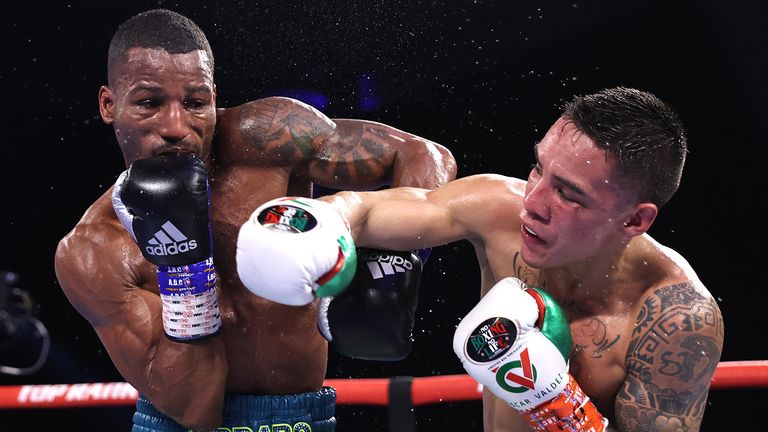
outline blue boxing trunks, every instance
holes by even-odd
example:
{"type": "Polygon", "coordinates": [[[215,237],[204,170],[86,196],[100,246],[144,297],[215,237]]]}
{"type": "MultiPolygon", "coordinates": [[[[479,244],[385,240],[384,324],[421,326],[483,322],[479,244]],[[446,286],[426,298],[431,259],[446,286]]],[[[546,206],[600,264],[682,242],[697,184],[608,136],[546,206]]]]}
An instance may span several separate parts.
{"type": "MultiPolygon", "coordinates": [[[[325,387],[320,392],[273,396],[263,396],[232,394],[226,395],[223,413],[223,424],[216,430],[223,432],[333,432],[336,426],[335,411],[336,392],[333,388],[325,387]]],[[[140,395],[134,416],[132,432],[188,432],[189,430],[156,409],[147,399],[140,395]]]]}

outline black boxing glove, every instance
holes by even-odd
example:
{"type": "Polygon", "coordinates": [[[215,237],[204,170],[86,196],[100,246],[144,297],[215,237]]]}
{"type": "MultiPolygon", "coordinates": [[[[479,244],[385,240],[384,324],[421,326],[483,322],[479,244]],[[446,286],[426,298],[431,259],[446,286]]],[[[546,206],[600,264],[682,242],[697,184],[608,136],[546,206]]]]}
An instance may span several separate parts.
{"type": "Polygon", "coordinates": [[[189,155],[167,155],[135,161],[117,180],[112,195],[113,206],[119,219],[138,245],[144,258],[157,266],[159,291],[163,306],[162,318],[166,336],[175,341],[190,342],[221,333],[221,323],[216,290],[216,275],[212,255],[212,243],[209,218],[210,195],[205,165],[199,158],[189,155]]]}
{"type": "Polygon", "coordinates": [[[355,277],[348,288],[337,296],[321,298],[318,313],[318,327],[322,335],[332,343],[339,354],[348,357],[367,360],[392,361],[402,360],[409,354],[412,344],[411,336],[414,325],[422,266],[422,261],[416,253],[409,251],[391,251],[363,248],[358,248],[358,266],[355,277]]]}

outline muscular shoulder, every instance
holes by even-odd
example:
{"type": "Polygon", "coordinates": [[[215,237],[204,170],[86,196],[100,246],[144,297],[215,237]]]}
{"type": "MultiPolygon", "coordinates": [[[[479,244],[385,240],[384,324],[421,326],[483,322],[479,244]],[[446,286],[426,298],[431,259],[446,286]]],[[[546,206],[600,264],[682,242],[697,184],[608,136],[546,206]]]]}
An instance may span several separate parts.
{"type": "Polygon", "coordinates": [[[456,215],[482,237],[493,235],[498,231],[508,227],[511,221],[518,221],[525,190],[525,181],[515,178],[492,174],[482,174],[465,177],[451,182],[449,186],[442,188],[455,200],[456,215]]]}
{"type": "Polygon", "coordinates": [[[100,301],[108,298],[121,288],[133,282],[130,269],[133,244],[116,219],[100,217],[92,213],[98,213],[103,209],[91,207],[74,229],[61,239],[57,247],[54,261],[56,276],[63,291],[75,308],[89,320],[96,317],[95,308],[100,301]]]}
{"type": "Polygon", "coordinates": [[[634,305],[630,311],[634,320],[627,320],[629,339],[626,354],[626,377],[617,394],[614,407],[616,420],[622,430],[655,430],[660,427],[665,430],[698,430],[705,409],[710,380],[719,362],[723,347],[724,331],[722,315],[716,302],[689,264],[679,253],[656,242],[648,234],[633,238],[624,260],[627,278],[622,285],[628,303],[634,305]]]}
{"type": "MultiPolygon", "coordinates": [[[[75,226],[71,231],[60,240],[57,247],[55,261],[57,265],[61,266],[65,265],[74,266],[80,264],[90,256],[95,253],[110,251],[118,244],[123,243],[122,233],[119,232],[120,227],[113,222],[104,220],[105,221],[82,221],[75,226]]],[[[109,256],[101,256],[106,260],[109,256]]],[[[85,267],[80,270],[86,270],[85,267]]]]}
{"type": "Polygon", "coordinates": [[[251,101],[239,106],[219,111],[216,137],[221,157],[251,160],[267,160],[271,164],[285,163],[290,164],[302,159],[315,151],[315,139],[334,133],[336,124],[309,105],[294,99],[283,97],[269,97],[251,101]]]}
{"type": "Polygon", "coordinates": [[[719,359],[723,338],[723,325],[722,316],[716,301],[699,279],[692,267],[679,253],[654,241],[650,237],[646,237],[648,252],[644,253],[644,261],[649,269],[646,273],[655,274],[648,287],[639,298],[639,307],[628,358],[643,359],[649,360],[650,346],[656,344],[669,350],[668,354],[655,352],[654,356],[663,355],[657,361],[663,362],[673,351],[677,356],[683,350],[694,356],[701,355],[710,357],[709,361],[716,363],[719,359]]]}
{"type": "Polygon", "coordinates": [[[718,362],[724,332],[722,314],[715,300],[702,284],[696,280],[687,280],[679,282],[659,285],[647,291],[640,300],[640,305],[634,328],[629,354],[638,359],[648,358],[649,350],[652,346],[670,349],[683,348],[693,353],[715,357],[713,361],[718,362]]]}
{"type": "Polygon", "coordinates": [[[627,353],[627,377],[617,396],[616,415],[624,425],[638,425],[648,421],[658,424],[685,425],[696,431],[704,412],[710,380],[719,362],[722,351],[724,334],[722,315],[715,301],[698,280],[693,279],[655,286],[646,292],[642,299],[627,353]]]}
{"type": "Polygon", "coordinates": [[[480,203],[486,206],[490,206],[511,205],[519,208],[522,204],[522,199],[524,195],[526,182],[520,179],[494,174],[479,174],[461,178],[453,181],[449,184],[453,194],[463,194],[465,198],[471,199],[473,203],[480,203]]]}

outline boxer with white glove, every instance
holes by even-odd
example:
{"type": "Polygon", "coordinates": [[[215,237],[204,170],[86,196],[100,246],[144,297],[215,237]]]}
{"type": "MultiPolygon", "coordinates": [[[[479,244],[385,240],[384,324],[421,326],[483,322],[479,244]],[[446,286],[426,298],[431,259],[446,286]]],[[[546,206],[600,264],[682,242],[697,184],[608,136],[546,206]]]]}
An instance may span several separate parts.
{"type": "Polygon", "coordinates": [[[569,373],[568,361],[572,343],[569,325],[564,313],[555,300],[542,290],[526,286],[520,279],[508,277],[498,282],[481,300],[460,323],[454,334],[453,346],[466,371],[479,383],[519,412],[535,431],[565,431],[604,432],[608,423],[569,373]]]}
{"type": "Polygon", "coordinates": [[[206,167],[201,159],[189,155],[168,155],[136,160],[117,180],[112,195],[113,208],[125,228],[137,244],[144,258],[157,266],[159,293],[163,305],[162,320],[166,336],[174,341],[191,342],[218,334],[221,330],[221,320],[216,289],[216,271],[213,264],[211,235],[209,217],[210,196],[206,167]]]}
{"type": "Polygon", "coordinates": [[[299,306],[309,304],[316,298],[336,295],[346,288],[354,276],[357,260],[355,247],[346,218],[330,204],[314,199],[295,197],[285,197],[269,201],[257,208],[239,230],[236,255],[237,271],[244,286],[256,295],[281,304],[299,306]]]}

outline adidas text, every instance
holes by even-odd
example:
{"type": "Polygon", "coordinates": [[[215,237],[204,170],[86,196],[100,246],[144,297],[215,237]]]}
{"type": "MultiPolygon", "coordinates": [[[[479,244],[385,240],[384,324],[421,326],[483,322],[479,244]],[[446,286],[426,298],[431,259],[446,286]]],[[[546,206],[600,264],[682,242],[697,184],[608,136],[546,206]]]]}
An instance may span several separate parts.
{"type": "Polygon", "coordinates": [[[145,249],[149,255],[154,255],[160,256],[169,255],[174,255],[187,252],[196,249],[197,245],[196,240],[189,240],[189,241],[167,244],[169,245],[163,244],[146,246],[145,249]]]}
{"type": "Polygon", "coordinates": [[[387,254],[373,253],[364,256],[363,259],[367,261],[376,261],[380,263],[387,263],[392,265],[396,267],[403,267],[408,270],[413,270],[413,264],[409,261],[400,256],[387,254]]]}

